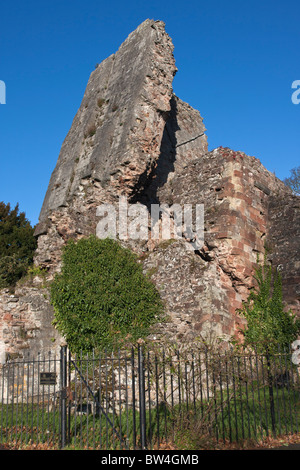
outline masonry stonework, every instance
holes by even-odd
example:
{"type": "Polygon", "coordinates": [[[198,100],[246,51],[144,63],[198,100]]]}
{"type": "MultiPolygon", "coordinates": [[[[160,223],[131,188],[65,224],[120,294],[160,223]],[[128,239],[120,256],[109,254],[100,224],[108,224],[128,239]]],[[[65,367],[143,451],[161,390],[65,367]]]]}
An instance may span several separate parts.
{"type": "Polygon", "coordinates": [[[247,298],[253,285],[253,276],[258,257],[262,259],[268,246],[270,261],[282,271],[284,297],[288,307],[300,315],[300,210],[299,199],[257,159],[242,152],[220,147],[209,152],[203,120],[199,112],[173,94],[172,83],[176,70],[172,42],[162,22],[146,20],[126,40],[117,52],[108,58],[91,74],[82,102],[63,145],[46,194],[36,232],[38,243],[34,263],[47,271],[45,279],[34,278],[30,283],[22,282],[13,294],[6,290],[0,293],[0,354],[3,362],[7,356],[22,355],[27,349],[34,352],[58,349],[63,340],[52,325],[53,312],[49,299],[49,284],[61,267],[61,250],[70,238],[77,240],[95,233],[98,221],[97,207],[105,202],[117,206],[120,196],[126,196],[130,202],[142,204],[150,210],[151,204],[204,204],[204,245],[195,250],[187,249],[188,241],[183,239],[135,241],[130,240],[122,242],[137,253],[145,271],[149,273],[165,302],[168,318],[166,323],[157,326],[156,336],[166,336],[175,341],[191,341],[200,336],[229,339],[244,325],[236,311],[247,298]]]}

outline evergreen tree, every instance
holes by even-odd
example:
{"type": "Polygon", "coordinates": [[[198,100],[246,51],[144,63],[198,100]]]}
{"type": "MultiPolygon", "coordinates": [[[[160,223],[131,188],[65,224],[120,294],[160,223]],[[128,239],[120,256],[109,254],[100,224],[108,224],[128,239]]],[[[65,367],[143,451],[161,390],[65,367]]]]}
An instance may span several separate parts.
{"type": "Polygon", "coordinates": [[[27,272],[28,267],[32,264],[34,252],[36,248],[36,240],[33,234],[34,229],[26,218],[25,213],[19,211],[18,203],[12,210],[9,203],[0,202],[0,288],[10,286],[14,286],[19,279],[27,272]]]}

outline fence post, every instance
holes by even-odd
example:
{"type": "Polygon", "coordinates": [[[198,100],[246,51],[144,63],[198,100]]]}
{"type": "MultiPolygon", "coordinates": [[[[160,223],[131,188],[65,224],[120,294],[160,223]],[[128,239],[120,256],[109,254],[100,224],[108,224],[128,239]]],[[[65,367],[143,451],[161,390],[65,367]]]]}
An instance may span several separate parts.
{"type": "Polygon", "coordinates": [[[67,370],[67,346],[62,346],[60,354],[60,361],[61,383],[60,397],[61,405],[61,448],[64,448],[66,444],[67,428],[67,370]]]}
{"type": "Polygon", "coordinates": [[[139,399],[140,421],[140,429],[141,447],[142,451],[146,449],[146,416],[145,393],[145,379],[144,362],[142,346],[140,344],[138,347],[138,364],[139,386],[139,399]]]}

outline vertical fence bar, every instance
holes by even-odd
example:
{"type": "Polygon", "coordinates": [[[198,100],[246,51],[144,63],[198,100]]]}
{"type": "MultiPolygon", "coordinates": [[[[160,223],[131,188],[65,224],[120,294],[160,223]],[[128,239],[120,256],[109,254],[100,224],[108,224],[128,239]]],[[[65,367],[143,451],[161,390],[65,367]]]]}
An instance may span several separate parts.
{"type": "Polygon", "coordinates": [[[262,384],[263,388],[264,404],[265,413],[266,427],[266,433],[267,437],[269,436],[269,432],[268,417],[266,399],[266,394],[265,375],[265,370],[264,361],[264,357],[265,356],[261,355],[262,373],[262,384]]]}
{"type": "Polygon", "coordinates": [[[33,442],[33,438],[34,426],[33,422],[34,416],[34,370],[35,362],[33,357],[32,359],[32,368],[31,387],[31,442],[33,442]]]}
{"type": "MultiPolygon", "coordinates": [[[[111,358],[111,371],[112,391],[112,416],[113,430],[115,427],[115,382],[114,377],[115,379],[114,372],[114,354],[112,351],[111,358]]],[[[113,431],[112,436],[112,441],[113,449],[115,449],[115,434],[113,431]]]]}
{"type": "MultiPolygon", "coordinates": [[[[293,433],[296,429],[297,434],[299,432],[298,423],[297,403],[296,392],[296,386],[294,378],[294,370],[292,361],[289,362],[289,363],[291,379],[291,385],[293,392],[294,409],[295,423],[295,429],[293,429],[293,433]]],[[[291,358],[292,352],[290,346],[289,349],[289,355],[291,358]]]]}
{"type": "Polygon", "coordinates": [[[170,369],[170,384],[171,402],[171,414],[172,424],[173,440],[175,437],[174,433],[175,431],[175,422],[174,415],[175,417],[174,402],[174,393],[173,374],[174,372],[173,367],[172,358],[171,356],[169,365],[170,369]]]}
{"type": "Polygon", "coordinates": [[[269,353],[267,351],[266,355],[267,375],[267,383],[269,394],[270,413],[271,423],[271,427],[274,438],[276,436],[275,415],[274,393],[273,388],[273,378],[271,368],[271,358],[269,353]]]}
{"type": "Polygon", "coordinates": [[[185,391],[186,395],[185,400],[186,398],[186,412],[188,418],[189,408],[189,392],[188,375],[188,364],[187,359],[185,359],[184,364],[184,371],[185,387],[185,391]]]}
{"type": "MultiPolygon", "coordinates": [[[[279,385],[277,378],[275,381],[276,395],[277,409],[278,423],[278,427],[279,435],[281,435],[281,416],[280,403],[279,394],[280,384],[279,385]]],[[[278,355],[277,353],[276,358],[277,360],[278,355]]],[[[274,361],[274,362],[276,366],[275,358],[274,361]]],[[[280,378],[279,377],[279,381],[280,383],[280,378]]],[[[278,349],[279,351],[279,347],[278,345],[278,349]]]]}
{"type": "MultiPolygon", "coordinates": [[[[67,441],[70,442],[71,438],[71,400],[69,400],[68,403],[68,422],[67,437],[67,441]]],[[[67,370],[68,375],[67,382],[69,384],[71,384],[71,366],[70,368],[71,362],[71,353],[72,352],[68,351],[67,370]]],[[[56,360],[54,360],[54,373],[56,370],[56,360]]],[[[69,393],[71,394],[70,398],[73,400],[72,392],[69,393]]],[[[55,395],[55,385],[54,387],[54,397],[55,395]]]]}
{"type": "Polygon", "coordinates": [[[234,365],[234,357],[231,358],[232,368],[232,375],[233,393],[234,410],[235,422],[235,429],[236,435],[235,435],[237,442],[239,438],[238,426],[237,411],[236,392],[236,379],[234,365]]]}
{"type": "Polygon", "coordinates": [[[5,411],[7,412],[5,413],[6,419],[6,423],[5,427],[6,433],[6,441],[8,437],[8,419],[9,401],[9,375],[10,365],[8,364],[6,368],[5,366],[5,371],[7,371],[7,393],[5,411]]]}
{"type": "Polygon", "coordinates": [[[180,381],[181,375],[180,358],[179,350],[178,349],[176,353],[177,357],[177,362],[178,362],[177,366],[178,382],[178,397],[179,411],[179,415],[180,421],[182,417],[181,400],[181,379],[180,381]]]}
{"type": "Polygon", "coordinates": [[[29,395],[30,383],[30,369],[29,354],[27,357],[26,367],[27,365],[27,373],[26,392],[26,424],[25,433],[26,431],[25,439],[26,445],[28,442],[28,433],[29,423],[28,425],[29,417],[29,399],[30,393],[29,395]]]}
{"type": "MultiPolygon", "coordinates": [[[[39,434],[40,416],[40,389],[39,385],[40,369],[41,356],[39,352],[38,354],[37,375],[37,379],[38,383],[37,388],[37,442],[39,442],[40,438],[39,439],[39,434]]],[[[43,442],[43,427],[41,432],[42,440],[43,442]]]]}
{"type": "Polygon", "coordinates": [[[61,401],[61,446],[62,450],[66,445],[67,417],[67,409],[66,404],[67,398],[66,394],[67,384],[67,350],[66,346],[61,346],[61,362],[60,366],[61,370],[61,389],[60,393],[61,393],[60,397],[61,401]]]}
{"type": "Polygon", "coordinates": [[[206,399],[207,403],[208,421],[208,426],[209,434],[211,434],[211,422],[210,403],[210,391],[209,386],[210,388],[209,373],[209,364],[208,351],[206,347],[205,349],[205,363],[206,383],[206,399]]]}
{"type": "Polygon", "coordinates": [[[144,450],[146,449],[146,417],[145,394],[145,384],[144,365],[143,350],[141,344],[138,347],[138,364],[139,386],[139,399],[140,421],[140,429],[141,449],[144,450]]]}
{"type": "Polygon", "coordinates": [[[133,445],[134,451],[136,448],[136,417],[135,398],[135,361],[134,348],[132,348],[131,355],[131,362],[132,382],[132,404],[133,424],[133,445]]]}
{"type": "Polygon", "coordinates": [[[243,403],[242,384],[242,380],[240,366],[240,356],[238,356],[237,359],[237,375],[239,386],[240,405],[240,415],[241,419],[242,435],[242,439],[246,438],[245,437],[244,428],[244,422],[243,403]]]}
{"type": "Polygon", "coordinates": [[[0,430],[0,443],[2,443],[3,423],[3,412],[4,406],[3,406],[4,388],[4,371],[5,369],[3,364],[0,368],[2,380],[1,391],[1,413],[0,430]]]}
{"type": "Polygon", "coordinates": [[[125,351],[124,354],[125,377],[125,398],[126,418],[126,449],[129,449],[130,447],[129,428],[129,406],[128,387],[128,379],[127,362],[128,360],[127,355],[127,351],[125,351]]]}
{"type": "MultiPolygon", "coordinates": [[[[47,409],[47,428],[48,430],[47,441],[48,443],[51,439],[50,431],[51,427],[50,424],[50,419],[52,423],[52,442],[55,443],[57,438],[56,425],[55,417],[56,409],[56,399],[55,401],[56,393],[56,379],[53,388],[52,397],[53,395],[52,412],[52,417],[50,414],[51,410],[50,391],[50,386],[49,384],[47,389],[48,391],[48,397],[46,409],[47,409]]],[[[52,355],[50,350],[48,353],[48,366],[49,370],[53,370],[51,368],[52,355]]],[[[57,358],[54,354],[54,360],[53,358],[54,364],[53,371],[56,378],[56,366],[57,358]]],[[[44,354],[44,369],[45,367],[46,361],[46,357],[44,354]]],[[[43,386],[43,394],[44,396],[44,392],[45,386],[43,386]]]]}
{"type": "Polygon", "coordinates": [[[102,449],[102,365],[101,358],[102,360],[101,353],[99,355],[99,390],[98,394],[99,406],[99,441],[100,449],[102,449]]]}
{"type": "MultiPolygon", "coordinates": [[[[109,410],[109,406],[108,387],[108,360],[107,349],[105,349],[105,397],[106,411],[106,415],[108,415],[109,410]]],[[[108,424],[106,419],[105,421],[106,439],[106,449],[108,449],[108,442],[109,438],[108,433],[108,424]]]]}
{"type": "MultiPolygon", "coordinates": [[[[286,405],[286,400],[284,390],[283,388],[282,398],[283,406],[283,413],[285,425],[286,434],[287,432],[287,422],[286,405]]],[[[279,359],[280,367],[280,371],[281,377],[284,377],[283,373],[282,364],[282,354],[279,355],[280,361],[279,359]]]]}
{"type": "MultiPolygon", "coordinates": [[[[259,410],[260,422],[260,426],[261,438],[263,438],[264,437],[263,432],[263,416],[262,418],[263,413],[261,395],[260,391],[261,392],[260,388],[262,382],[263,383],[263,387],[264,387],[264,383],[262,379],[262,381],[261,383],[261,377],[259,374],[259,356],[257,352],[256,351],[256,356],[257,376],[257,382],[258,396],[259,410]]],[[[262,378],[263,379],[263,369],[261,370],[262,378]]]]}
{"type": "Polygon", "coordinates": [[[155,389],[156,397],[156,413],[157,433],[157,438],[158,446],[159,448],[160,440],[160,429],[159,404],[159,384],[158,365],[158,361],[156,353],[155,356],[155,383],[156,391],[155,389]]]}
{"type": "Polygon", "coordinates": [[[246,360],[246,356],[245,355],[243,356],[244,362],[243,360],[244,364],[245,384],[246,402],[247,413],[248,423],[248,437],[250,440],[251,435],[250,422],[250,415],[249,404],[248,385],[249,376],[248,376],[246,360]]]}
{"type": "Polygon", "coordinates": [[[194,356],[194,352],[192,352],[192,380],[193,398],[193,403],[194,415],[196,418],[196,395],[195,378],[195,365],[194,360],[195,360],[194,356]]]}
{"type": "Polygon", "coordinates": [[[165,424],[164,428],[165,438],[167,438],[167,405],[166,386],[166,371],[165,354],[165,350],[163,349],[162,357],[163,363],[163,368],[162,372],[163,376],[163,402],[164,416],[165,424]]]}
{"type": "MultiPolygon", "coordinates": [[[[42,386],[41,399],[41,437],[43,443],[44,441],[44,413],[45,397],[44,386],[42,386]]],[[[45,366],[45,357],[43,354],[43,358],[41,361],[42,367],[41,365],[42,372],[44,372],[45,366]]],[[[41,374],[40,367],[38,369],[38,376],[40,379],[40,372],[41,374]]],[[[49,395],[48,397],[48,404],[49,402],[49,395]]]]}
{"type": "Polygon", "coordinates": [[[256,427],[257,429],[256,422],[255,401],[254,386],[254,379],[252,363],[252,354],[250,354],[249,357],[249,365],[250,373],[251,391],[252,401],[253,413],[253,417],[254,437],[257,438],[257,434],[256,427]]]}
{"type": "MultiPolygon", "coordinates": [[[[220,395],[220,406],[221,410],[222,428],[222,435],[223,441],[225,444],[225,439],[224,420],[224,416],[223,397],[223,385],[222,374],[222,370],[220,367],[218,376],[219,376],[220,395]]],[[[221,363],[221,359],[220,354],[218,355],[219,359],[219,364],[221,363]]]]}
{"type": "Polygon", "coordinates": [[[285,350],[284,354],[285,362],[285,367],[287,383],[288,397],[289,406],[290,416],[290,432],[293,432],[292,419],[291,399],[290,394],[291,396],[290,386],[290,382],[288,370],[287,361],[287,356],[288,352],[285,350]]]}
{"type": "MultiPolygon", "coordinates": [[[[151,400],[151,388],[150,369],[150,354],[148,350],[147,359],[147,377],[148,395],[148,399],[149,413],[148,411],[149,417],[149,440],[150,448],[152,448],[152,419],[151,400]]],[[[148,442],[147,438],[146,437],[146,442],[148,442]]]]}
{"type": "Polygon", "coordinates": [[[227,399],[228,419],[228,423],[229,439],[231,443],[232,441],[232,436],[231,417],[230,397],[229,388],[229,380],[228,363],[227,354],[226,352],[225,360],[225,364],[226,384],[226,393],[227,399]]]}
{"type": "Polygon", "coordinates": [[[213,358],[212,369],[212,398],[214,406],[214,421],[215,423],[213,427],[215,428],[215,435],[217,442],[219,439],[219,428],[218,424],[217,407],[216,388],[215,369],[215,364],[214,359],[216,358],[213,358]]]}
{"type": "MultiPolygon", "coordinates": [[[[89,437],[88,433],[89,425],[89,413],[88,411],[89,407],[88,398],[89,400],[88,393],[85,388],[85,403],[83,402],[82,412],[84,428],[85,432],[85,436],[83,439],[84,445],[84,449],[85,447],[88,451],[89,441],[89,437]]],[[[89,381],[89,353],[86,353],[84,357],[83,362],[84,367],[83,368],[86,375],[84,380],[84,373],[82,379],[84,385],[86,386],[86,385],[89,381]]]]}
{"type": "Polygon", "coordinates": [[[22,389],[21,398],[22,402],[21,411],[21,426],[20,441],[22,445],[23,433],[23,421],[24,403],[24,386],[25,368],[25,357],[23,357],[22,366],[22,389]]]}
{"type": "Polygon", "coordinates": [[[119,441],[120,449],[122,446],[122,439],[123,441],[122,434],[122,404],[121,385],[121,364],[120,349],[118,349],[118,377],[119,397],[119,423],[120,423],[119,427],[120,443],[119,441]]]}
{"type": "Polygon", "coordinates": [[[201,352],[200,350],[198,359],[199,363],[199,379],[200,397],[200,405],[201,415],[201,419],[203,419],[204,412],[203,397],[203,390],[202,373],[202,363],[201,352]]]}
{"type": "MultiPolygon", "coordinates": [[[[95,395],[95,364],[94,349],[92,352],[91,366],[92,368],[92,387],[93,395],[95,395]]],[[[96,403],[94,401],[92,407],[91,413],[92,412],[93,419],[93,423],[92,430],[93,430],[92,435],[92,448],[95,449],[95,407],[96,403]]]]}
{"type": "Polygon", "coordinates": [[[19,389],[20,391],[19,384],[19,360],[16,365],[17,370],[16,374],[17,378],[16,387],[16,412],[15,431],[15,440],[17,443],[18,437],[18,423],[19,405],[19,389]]]}
{"type": "Polygon", "coordinates": [[[12,365],[12,369],[11,388],[11,421],[12,425],[11,428],[11,432],[10,436],[12,441],[13,431],[14,413],[14,386],[15,368],[15,364],[13,361],[12,365]]]}

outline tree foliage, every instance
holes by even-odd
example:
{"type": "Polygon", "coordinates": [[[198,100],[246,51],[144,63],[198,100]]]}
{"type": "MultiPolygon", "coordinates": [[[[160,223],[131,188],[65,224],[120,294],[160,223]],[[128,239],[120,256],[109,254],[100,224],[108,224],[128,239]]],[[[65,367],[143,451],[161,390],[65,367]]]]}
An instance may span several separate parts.
{"type": "Polygon", "coordinates": [[[19,279],[27,272],[28,267],[32,264],[34,252],[36,248],[36,240],[34,236],[34,229],[26,218],[25,213],[19,211],[18,203],[12,210],[9,203],[0,202],[0,287],[14,286],[19,279]]]}
{"type": "Polygon", "coordinates": [[[284,183],[293,190],[296,194],[300,195],[300,166],[299,166],[295,168],[294,168],[290,171],[291,175],[290,177],[284,179],[284,183]]]}
{"type": "Polygon", "coordinates": [[[287,349],[300,333],[300,319],[295,316],[290,310],[286,311],[282,295],[282,282],[280,272],[272,270],[272,266],[267,264],[266,259],[263,264],[258,266],[255,276],[257,286],[251,292],[247,300],[244,304],[240,312],[247,320],[247,326],[243,332],[245,341],[245,345],[255,347],[257,351],[270,353],[278,351],[278,347],[287,349]]]}
{"type": "Polygon", "coordinates": [[[143,274],[142,267],[137,261],[136,255],[121,246],[117,241],[110,239],[99,239],[92,236],[77,242],[71,241],[63,249],[62,268],[61,273],[57,274],[51,286],[51,301],[55,310],[55,324],[57,328],[63,335],[72,351],[88,351],[116,347],[126,340],[133,342],[148,335],[151,327],[163,318],[163,305],[158,292],[149,278],[143,274]]]}

